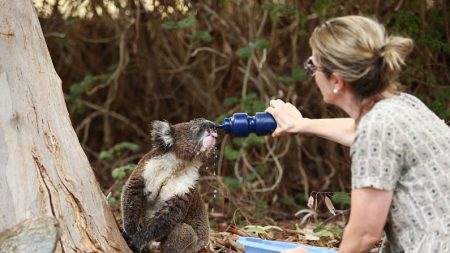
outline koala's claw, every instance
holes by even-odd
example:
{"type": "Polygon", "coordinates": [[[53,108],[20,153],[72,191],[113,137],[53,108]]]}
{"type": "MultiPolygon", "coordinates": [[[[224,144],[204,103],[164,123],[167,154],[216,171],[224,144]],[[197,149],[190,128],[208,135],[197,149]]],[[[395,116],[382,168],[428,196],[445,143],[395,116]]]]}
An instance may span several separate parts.
{"type": "Polygon", "coordinates": [[[128,244],[130,248],[135,253],[137,253],[146,252],[144,248],[147,248],[142,246],[140,242],[141,242],[136,232],[136,234],[135,234],[131,236],[129,242],[128,240],[128,244]]]}
{"type": "Polygon", "coordinates": [[[138,246],[140,245],[135,242],[137,241],[132,239],[136,236],[131,236],[124,231],[122,231],[122,235],[129,247],[131,249],[133,253],[137,253],[146,252],[145,250],[140,250],[142,249],[138,246]]]}
{"type": "Polygon", "coordinates": [[[131,238],[130,235],[128,235],[125,231],[121,231],[121,234],[123,238],[124,238],[127,243],[129,242],[131,238]]]}

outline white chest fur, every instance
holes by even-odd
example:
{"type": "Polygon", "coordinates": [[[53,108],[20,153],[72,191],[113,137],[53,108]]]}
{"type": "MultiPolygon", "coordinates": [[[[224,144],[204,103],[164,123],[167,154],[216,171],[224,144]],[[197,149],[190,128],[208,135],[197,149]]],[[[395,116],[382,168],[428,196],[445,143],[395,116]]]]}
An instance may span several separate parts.
{"type": "Polygon", "coordinates": [[[153,203],[157,209],[166,201],[174,196],[188,193],[190,188],[194,187],[199,177],[198,170],[201,164],[197,162],[186,164],[176,158],[174,154],[169,153],[164,155],[155,157],[146,162],[142,176],[143,176],[145,183],[145,187],[144,192],[147,197],[148,203],[153,203]]]}

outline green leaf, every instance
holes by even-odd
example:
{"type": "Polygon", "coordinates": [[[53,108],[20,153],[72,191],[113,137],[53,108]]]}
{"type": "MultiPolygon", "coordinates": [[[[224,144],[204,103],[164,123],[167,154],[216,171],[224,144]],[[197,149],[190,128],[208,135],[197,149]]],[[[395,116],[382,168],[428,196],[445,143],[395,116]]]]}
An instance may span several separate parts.
{"type": "Polygon", "coordinates": [[[298,81],[304,81],[308,79],[308,75],[306,71],[307,70],[301,69],[295,68],[294,70],[293,68],[291,75],[293,79],[293,80],[298,81]]]}
{"type": "Polygon", "coordinates": [[[270,44],[270,42],[266,39],[257,39],[254,44],[254,47],[257,48],[265,49],[269,48],[270,44]]]}
{"type": "MultiPolygon", "coordinates": [[[[306,13],[299,11],[296,12],[298,19],[298,21],[301,27],[305,26],[307,21],[308,21],[308,17],[307,17],[306,13]]],[[[306,32],[306,30],[302,29],[302,30],[306,32]]],[[[301,31],[300,32],[301,34],[301,31]]]]}
{"type": "Polygon", "coordinates": [[[308,75],[306,71],[307,70],[296,68],[291,71],[291,75],[289,76],[279,76],[278,79],[283,82],[289,85],[291,85],[296,81],[304,81],[308,79],[308,75]]]}
{"type": "Polygon", "coordinates": [[[281,200],[281,201],[284,205],[296,207],[297,205],[293,197],[292,197],[288,195],[284,195],[281,200]]]}
{"type": "Polygon", "coordinates": [[[262,226],[252,225],[248,225],[242,228],[245,232],[248,232],[258,234],[262,234],[266,235],[267,233],[267,231],[274,230],[283,231],[283,229],[277,226],[262,226]]]}
{"type": "Polygon", "coordinates": [[[119,0],[115,0],[114,2],[114,6],[119,9],[122,8],[121,4],[119,0]]]}
{"type": "Polygon", "coordinates": [[[242,187],[241,183],[238,179],[229,177],[223,177],[223,180],[226,185],[229,186],[231,191],[234,192],[238,191],[242,187]]]}
{"type": "Polygon", "coordinates": [[[254,182],[256,178],[257,178],[255,173],[250,173],[245,176],[245,180],[248,182],[254,182]]]}
{"type": "Polygon", "coordinates": [[[177,24],[173,21],[167,21],[163,23],[162,26],[163,29],[169,30],[177,28],[177,24]]]}
{"type": "Polygon", "coordinates": [[[73,106],[72,110],[78,114],[82,114],[86,112],[86,107],[85,105],[80,102],[82,101],[76,100],[74,101],[72,106],[73,106]]]}
{"type": "Polygon", "coordinates": [[[135,151],[139,150],[139,145],[129,142],[122,142],[115,144],[113,147],[107,150],[102,150],[99,155],[99,158],[105,160],[109,160],[113,159],[115,155],[119,153],[121,151],[126,150],[135,151]]]}
{"type": "Polygon", "coordinates": [[[266,103],[261,101],[255,101],[253,105],[253,113],[260,112],[264,112],[267,107],[266,103]]]}
{"type": "Polygon", "coordinates": [[[392,30],[397,31],[401,31],[402,34],[412,37],[416,37],[419,33],[421,29],[420,28],[420,18],[418,14],[413,11],[409,10],[401,10],[397,12],[396,12],[393,18],[392,30]]]}
{"type": "Polygon", "coordinates": [[[177,22],[177,27],[182,29],[191,27],[197,23],[197,20],[195,16],[191,15],[186,18],[177,22]]]}
{"type": "Polygon", "coordinates": [[[261,212],[257,211],[255,212],[253,217],[258,220],[260,220],[264,218],[264,214],[261,212]]]}
{"type": "Polygon", "coordinates": [[[216,222],[210,221],[209,223],[209,227],[213,230],[217,230],[218,226],[216,222]]]}
{"type": "Polygon", "coordinates": [[[139,145],[131,142],[121,142],[115,145],[114,145],[112,149],[115,151],[125,150],[138,151],[139,149],[139,145]]]}
{"type": "Polygon", "coordinates": [[[240,156],[240,152],[234,149],[233,148],[230,144],[226,144],[225,146],[224,153],[225,158],[229,160],[235,160],[240,156]]]}
{"type": "Polygon", "coordinates": [[[267,233],[264,229],[263,227],[259,226],[252,225],[248,225],[244,227],[243,230],[244,231],[248,233],[263,234],[267,234],[267,233]]]}
{"type": "Polygon", "coordinates": [[[271,18],[276,25],[279,21],[281,17],[294,18],[298,15],[298,11],[297,10],[296,11],[294,6],[286,4],[281,4],[269,2],[267,2],[262,5],[262,8],[268,11],[271,18]]]}
{"type": "Polygon", "coordinates": [[[236,52],[236,54],[240,57],[246,58],[250,57],[251,53],[251,51],[250,47],[246,46],[248,47],[239,48],[236,52]]]}
{"type": "Polygon", "coordinates": [[[252,93],[249,93],[243,98],[244,102],[247,102],[257,99],[257,94],[254,92],[250,92],[252,93]]]}
{"type": "Polygon", "coordinates": [[[259,208],[266,209],[268,208],[268,205],[266,201],[261,200],[257,200],[256,202],[256,206],[259,208]]]}
{"type": "Polygon", "coordinates": [[[265,172],[266,170],[267,172],[267,166],[264,164],[261,164],[254,166],[254,168],[257,172],[261,174],[265,172]]]}
{"type": "Polygon", "coordinates": [[[241,102],[243,106],[243,110],[247,112],[252,112],[253,108],[254,101],[257,99],[257,94],[254,92],[252,92],[248,94],[241,100],[241,102]]]}
{"type": "Polygon", "coordinates": [[[104,82],[110,78],[111,74],[107,74],[95,75],[87,74],[83,79],[83,80],[77,83],[74,83],[70,86],[69,91],[69,101],[73,102],[90,89],[97,81],[104,82]]]}
{"type": "Polygon", "coordinates": [[[55,41],[60,44],[64,46],[66,46],[67,42],[67,38],[65,33],[63,36],[61,36],[55,37],[55,41]]]}
{"type": "Polygon", "coordinates": [[[332,7],[333,5],[333,1],[331,0],[316,0],[314,3],[314,7],[313,7],[316,13],[320,13],[324,10],[332,7]]]}
{"type": "Polygon", "coordinates": [[[102,150],[99,155],[99,159],[104,160],[109,160],[113,159],[113,151],[111,150],[102,150]]]}
{"type": "Polygon", "coordinates": [[[223,105],[226,107],[230,107],[235,105],[239,103],[240,101],[240,99],[238,97],[234,96],[226,98],[223,102],[223,105]]]}
{"type": "Polygon", "coordinates": [[[294,79],[290,76],[278,76],[278,79],[284,83],[289,84],[290,84],[294,83],[294,79]]]}
{"type": "Polygon", "coordinates": [[[343,232],[343,228],[337,226],[333,226],[329,228],[328,227],[328,231],[330,231],[333,235],[334,237],[338,238],[342,238],[343,232]]]}
{"type": "Polygon", "coordinates": [[[445,119],[450,119],[450,109],[448,106],[448,101],[447,103],[438,101],[432,101],[429,106],[430,109],[437,114],[440,118],[445,119]]]}
{"type": "Polygon", "coordinates": [[[226,118],[230,116],[227,114],[223,114],[218,116],[214,119],[214,122],[218,124],[222,124],[224,120],[224,118],[226,118]]]}
{"type": "Polygon", "coordinates": [[[232,138],[232,143],[236,145],[237,146],[242,146],[244,144],[245,138],[232,138]]]}
{"type": "Polygon", "coordinates": [[[449,55],[450,55],[450,45],[445,43],[443,43],[442,48],[444,52],[445,53],[449,55]]]}
{"type": "Polygon", "coordinates": [[[334,203],[341,204],[346,204],[350,205],[351,203],[351,198],[349,193],[345,192],[335,192],[334,194],[333,192],[332,200],[334,203]]]}
{"type": "Polygon", "coordinates": [[[436,78],[433,74],[429,74],[427,77],[427,78],[425,82],[426,85],[428,86],[432,86],[436,84],[437,83],[437,79],[436,78]]]}
{"type": "Polygon", "coordinates": [[[193,40],[201,40],[206,42],[210,42],[212,39],[212,38],[209,32],[205,31],[197,31],[192,37],[193,40]]]}
{"type": "Polygon", "coordinates": [[[242,146],[243,146],[243,148],[247,150],[253,147],[258,147],[262,146],[265,142],[264,137],[255,135],[256,134],[250,134],[245,140],[242,146]]]}
{"type": "Polygon", "coordinates": [[[115,168],[112,172],[112,177],[115,179],[121,179],[126,177],[126,173],[124,169],[122,168],[115,168]]]}
{"type": "Polygon", "coordinates": [[[121,166],[114,169],[113,169],[112,173],[112,177],[117,180],[120,179],[126,178],[135,168],[137,166],[134,164],[126,164],[128,165],[121,166]]]}
{"type": "Polygon", "coordinates": [[[226,7],[230,2],[230,0],[219,0],[219,5],[222,7],[226,7]]]}
{"type": "Polygon", "coordinates": [[[108,200],[109,205],[112,207],[118,206],[119,205],[119,201],[115,198],[114,197],[110,197],[108,200]]]}
{"type": "Polygon", "coordinates": [[[304,37],[302,36],[307,36],[308,35],[308,31],[305,29],[301,28],[298,32],[298,35],[304,37]]]}
{"type": "Polygon", "coordinates": [[[82,95],[83,94],[91,87],[92,83],[96,81],[96,80],[95,76],[89,74],[85,76],[81,82],[75,83],[70,86],[69,91],[69,96],[72,98],[76,98],[82,95]]]}

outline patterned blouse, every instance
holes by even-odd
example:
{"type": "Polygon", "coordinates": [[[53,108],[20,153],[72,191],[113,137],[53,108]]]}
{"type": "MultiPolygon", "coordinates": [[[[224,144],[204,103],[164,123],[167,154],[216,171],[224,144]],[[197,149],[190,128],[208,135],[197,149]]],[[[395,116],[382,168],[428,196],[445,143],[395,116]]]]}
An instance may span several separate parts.
{"type": "Polygon", "coordinates": [[[362,118],[358,126],[356,138],[351,146],[352,166],[352,189],[371,187],[394,192],[385,231],[386,236],[382,248],[382,252],[427,252],[450,252],[450,128],[418,99],[411,95],[404,93],[380,101],[362,118]]]}

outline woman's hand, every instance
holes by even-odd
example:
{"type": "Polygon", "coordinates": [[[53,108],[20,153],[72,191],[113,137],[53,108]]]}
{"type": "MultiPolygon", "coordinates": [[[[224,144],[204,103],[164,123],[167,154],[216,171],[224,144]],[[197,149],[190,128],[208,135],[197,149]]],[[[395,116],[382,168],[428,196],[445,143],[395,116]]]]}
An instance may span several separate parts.
{"type": "Polygon", "coordinates": [[[290,249],[282,252],[283,253],[306,253],[310,252],[301,247],[297,247],[299,248],[290,249]]]}
{"type": "Polygon", "coordinates": [[[290,133],[296,133],[300,132],[301,122],[303,120],[307,120],[302,115],[298,109],[291,103],[287,103],[279,99],[275,100],[270,100],[270,106],[264,111],[271,114],[275,119],[277,123],[277,127],[272,134],[273,137],[278,137],[290,133]]]}

